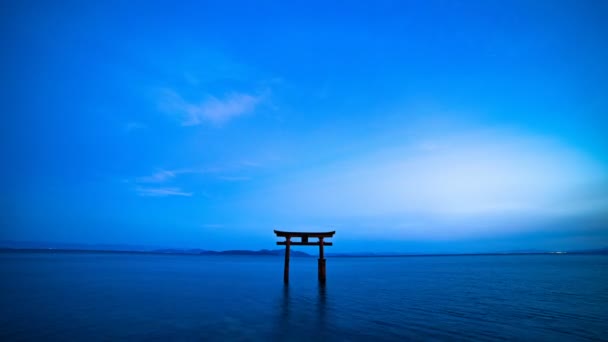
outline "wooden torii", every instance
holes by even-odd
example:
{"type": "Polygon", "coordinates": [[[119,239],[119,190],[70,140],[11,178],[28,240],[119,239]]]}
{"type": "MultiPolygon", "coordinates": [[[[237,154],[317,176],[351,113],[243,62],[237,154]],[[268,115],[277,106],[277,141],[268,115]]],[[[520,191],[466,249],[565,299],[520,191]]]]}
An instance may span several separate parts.
{"type": "Polygon", "coordinates": [[[325,242],[323,238],[332,238],[336,231],[326,232],[290,232],[273,230],[277,237],[285,237],[285,241],[278,241],[276,245],[286,245],[285,253],[284,276],[284,282],[286,285],[289,281],[289,270],[290,246],[319,246],[318,273],[318,279],[320,283],[326,283],[326,260],[324,257],[324,246],[332,246],[333,242],[325,242]],[[291,241],[291,237],[300,238],[302,239],[299,241],[291,241]],[[309,242],[309,238],[318,238],[318,241],[309,242]]]}

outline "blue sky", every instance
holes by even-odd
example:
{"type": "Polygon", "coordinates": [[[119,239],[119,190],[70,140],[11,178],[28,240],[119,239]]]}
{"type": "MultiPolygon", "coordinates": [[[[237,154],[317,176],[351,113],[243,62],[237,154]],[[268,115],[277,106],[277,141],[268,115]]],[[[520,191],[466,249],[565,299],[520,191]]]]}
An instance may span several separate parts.
{"type": "Polygon", "coordinates": [[[2,240],[128,244],[216,249],[245,248],[274,248],[273,228],[300,230],[337,230],[333,251],[466,251],[591,248],[608,246],[608,39],[608,5],[602,1],[377,1],[366,3],[284,2],[92,2],[33,1],[1,4],[2,140],[2,240]]]}

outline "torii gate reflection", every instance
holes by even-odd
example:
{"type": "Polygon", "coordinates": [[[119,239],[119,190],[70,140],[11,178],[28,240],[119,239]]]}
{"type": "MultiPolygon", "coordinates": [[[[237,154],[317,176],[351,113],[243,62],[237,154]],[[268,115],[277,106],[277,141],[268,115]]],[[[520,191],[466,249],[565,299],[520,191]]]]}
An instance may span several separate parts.
{"type": "Polygon", "coordinates": [[[332,246],[333,242],[325,242],[323,238],[332,238],[336,231],[326,232],[289,232],[274,230],[274,233],[279,237],[285,237],[285,241],[281,241],[277,242],[277,245],[286,245],[285,253],[284,276],[284,282],[286,285],[289,281],[289,268],[290,246],[294,245],[301,246],[319,246],[318,273],[318,279],[320,283],[326,283],[326,261],[324,257],[324,246],[332,246]],[[309,237],[318,238],[318,241],[309,242],[309,237]],[[301,238],[301,241],[291,241],[291,237],[301,238]]]}

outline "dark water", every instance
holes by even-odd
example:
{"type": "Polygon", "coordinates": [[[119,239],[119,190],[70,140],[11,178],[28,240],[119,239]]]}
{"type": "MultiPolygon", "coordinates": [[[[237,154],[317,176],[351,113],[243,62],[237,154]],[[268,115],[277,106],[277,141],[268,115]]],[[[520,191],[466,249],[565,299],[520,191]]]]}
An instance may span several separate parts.
{"type": "Polygon", "coordinates": [[[329,281],[324,289],[316,283],[316,258],[292,258],[291,283],[287,289],[282,284],[282,257],[219,257],[85,253],[0,253],[0,340],[216,340],[226,341],[315,340],[547,340],[608,339],[608,257],[575,255],[372,258],[329,258],[327,264],[329,281]]]}

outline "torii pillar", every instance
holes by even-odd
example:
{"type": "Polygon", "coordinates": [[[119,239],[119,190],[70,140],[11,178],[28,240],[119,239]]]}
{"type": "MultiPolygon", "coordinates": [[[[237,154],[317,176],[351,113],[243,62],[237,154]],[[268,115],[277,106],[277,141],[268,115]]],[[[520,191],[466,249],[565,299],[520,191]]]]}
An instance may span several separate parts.
{"type": "Polygon", "coordinates": [[[332,238],[336,231],[326,232],[289,232],[274,230],[277,237],[285,237],[285,241],[281,241],[277,242],[277,245],[286,245],[285,253],[284,276],[284,283],[289,284],[289,270],[290,246],[294,245],[303,246],[319,246],[318,273],[318,281],[323,284],[326,282],[326,260],[324,256],[324,246],[332,246],[333,242],[325,242],[323,238],[332,238]],[[308,242],[310,237],[319,239],[317,241],[308,242]],[[299,241],[291,241],[292,236],[293,237],[302,239],[299,241]]]}

